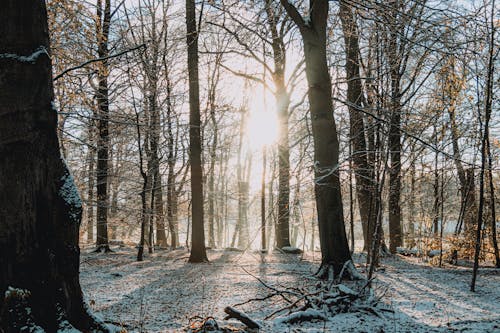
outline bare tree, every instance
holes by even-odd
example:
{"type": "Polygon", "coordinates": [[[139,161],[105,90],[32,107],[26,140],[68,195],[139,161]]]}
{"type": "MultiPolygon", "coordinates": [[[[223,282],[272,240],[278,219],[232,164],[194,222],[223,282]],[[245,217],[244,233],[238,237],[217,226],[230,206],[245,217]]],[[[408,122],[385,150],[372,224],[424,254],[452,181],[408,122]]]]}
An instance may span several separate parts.
{"type": "Polygon", "coordinates": [[[335,121],[333,117],[332,90],[331,80],[329,74],[326,53],[328,7],[328,0],[317,0],[310,3],[308,20],[304,18],[293,4],[286,0],[281,0],[281,3],[299,29],[303,40],[306,69],[306,75],[309,86],[308,92],[314,145],[315,192],[319,226],[322,257],[322,262],[319,276],[330,277],[337,275],[351,258],[344,223],[343,208],[339,176],[339,146],[335,121]]]}
{"type": "Polygon", "coordinates": [[[189,133],[190,141],[190,146],[191,190],[192,204],[191,208],[192,216],[192,241],[191,252],[189,262],[203,262],[208,261],[205,245],[204,224],[203,195],[203,169],[201,163],[201,129],[200,112],[199,89],[198,62],[198,34],[196,16],[196,8],[194,0],[186,0],[186,14],[187,36],[189,85],[190,129],[189,133]]]}

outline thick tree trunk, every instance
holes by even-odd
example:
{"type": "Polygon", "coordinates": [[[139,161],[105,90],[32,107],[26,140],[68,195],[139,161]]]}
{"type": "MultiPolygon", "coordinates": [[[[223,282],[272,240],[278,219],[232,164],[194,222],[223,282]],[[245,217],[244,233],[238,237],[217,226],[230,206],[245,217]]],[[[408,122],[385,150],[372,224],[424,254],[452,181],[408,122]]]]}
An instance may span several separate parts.
{"type": "Polygon", "coordinates": [[[0,105],[0,186],[0,277],[0,332],[13,332],[43,330],[50,332],[56,331],[65,319],[77,329],[84,331],[106,331],[105,327],[91,316],[84,305],[79,280],[79,251],[78,240],[82,209],[80,198],[69,170],[61,156],[57,136],[57,113],[53,106],[53,92],[45,1],[7,0],[2,2],[0,33],[0,105]]]}
{"type": "Polygon", "coordinates": [[[339,175],[339,143],[337,137],[336,125],[333,115],[332,88],[326,56],[326,37],[328,10],[328,0],[317,0],[311,3],[309,19],[305,21],[293,6],[286,0],[280,1],[299,28],[303,39],[306,68],[306,75],[309,88],[308,92],[314,145],[315,183],[315,190],[322,257],[322,268],[319,273],[325,277],[330,276],[333,269],[333,275],[339,274],[345,263],[351,259],[344,223],[343,208],[339,175]]]}
{"type": "Polygon", "coordinates": [[[190,131],[189,129],[190,144],[189,148],[190,154],[192,208],[192,241],[191,252],[189,262],[203,262],[208,261],[205,245],[204,224],[203,197],[203,171],[201,161],[201,128],[200,113],[199,90],[198,63],[198,33],[196,23],[196,8],[194,0],[186,0],[186,16],[187,34],[188,56],[189,89],[190,119],[190,131]]]}
{"type": "MultiPolygon", "coordinates": [[[[96,243],[97,251],[109,252],[107,216],[108,218],[108,173],[109,145],[110,141],[109,136],[109,98],[108,79],[109,71],[107,59],[99,62],[98,75],[98,89],[96,94],[98,109],[97,167],[96,171],[97,177],[97,230],[96,243]]],[[[111,14],[111,9],[110,0],[105,0],[104,9],[102,5],[102,0],[98,0],[97,5],[97,20],[96,31],[97,35],[98,57],[102,58],[109,55],[108,42],[111,14]]]]}

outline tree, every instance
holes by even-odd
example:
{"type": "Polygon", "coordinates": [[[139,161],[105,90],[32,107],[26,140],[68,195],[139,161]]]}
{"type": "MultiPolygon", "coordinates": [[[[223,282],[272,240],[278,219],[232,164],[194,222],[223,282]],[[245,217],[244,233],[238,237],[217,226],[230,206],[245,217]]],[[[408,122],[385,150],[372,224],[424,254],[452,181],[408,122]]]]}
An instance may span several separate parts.
{"type": "Polygon", "coordinates": [[[352,147],[352,158],[356,182],[356,189],[364,239],[365,249],[369,249],[372,243],[372,238],[374,234],[377,215],[375,208],[376,187],[372,165],[368,162],[368,151],[365,130],[365,123],[362,111],[362,105],[364,98],[360,70],[360,58],[358,28],[356,22],[352,6],[348,1],[341,1],[339,14],[342,24],[345,45],[346,63],[347,99],[350,122],[350,130],[349,134],[352,147]]]}
{"type": "Polygon", "coordinates": [[[333,118],[332,86],[328,68],[326,53],[328,6],[328,0],[311,1],[309,8],[309,16],[307,20],[299,13],[296,7],[287,0],[279,0],[300,31],[303,42],[306,67],[306,75],[309,87],[308,93],[312,126],[312,134],[314,142],[314,158],[315,194],[319,226],[322,261],[319,276],[326,277],[339,274],[344,266],[351,258],[344,223],[343,208],[339,176],[339,145],[334,117],[333,118]]]}
{"type": "Polygon", "coordinates": [[[91,315],[84,304],[79,281],[79,253],[78,238],[82,209],[80,200],[73,178],[61,156],[57,135],[57,113],[54,107],[46,8],[44,1],[21,0],[20,1],[6,0],[1,2],[0,50],[5,53],[0,54],[0,150],[3,157],[0,161],[0,193],[0,275],[0,330],[4,332],[19,332],[23,326],[26,331],[44,330],[49,331],[78,329],[85,331],[108,331],[105,326],[91,315]]]}
{"type": "Polygon", "coordinates": [[[203,180],[201,158],[201,129],[200,112],[199,89],[198,62],[198,33],[196,19],[196,8],[194,0],[186,0],[186,17],[187,35],[188,57],[189,91],[189,108],[190,112],[189,123],[190,128],[189,133],[190,143],[189,147],[190,155],[191,183],[191,189],[192,203],[191,207],[192,215],[192,241],[191,252],[189,262],[204,262],[208,261],[205,245],[204,224],[203,197],[203,180]]]}
{"type": "MultiPolygon", "coordinates": [[[[109,146],[110,142],[109,135],[109,100],[108,77],[109,73],[108,60],[99,61],[98,74],[98,86],[96,94],[98,109],[97,115],[98,123],[97,154],[97,164],[96,169],[97,181],[96,185],[97,205],[97,222],[96,251],[109,251],[107,222],[108,212],[108,170],[109,146]]],[[[96,28],[98,55],[99,58],[106,58],[109,54],[108,44],[111,16],[111,7],[110,0],[105,0],[103,5],[102,0],[97,0],[96,28]]]]}
{"type": "MultiPolygon", "coordinates": [[[[494,64],[498,53],[495,52],[495,21],[494,17],[495,1],[492,0],[489,24],[488,39],[488,60],[487,65],[484,107],[484,124],[481,141],[481,164],[479,184],[480,185],[479,194],[479,203],[477,219],[477,223],[475,247],[473,273],[470,290],[474,293],[479,263],[479,257],[481,248],[483,217],[485,184],[485,171],[487,167],[488,152],[487,150],[489,143],[490,127],[489,129],[493,105],[493,95],[494,75],[495,71],[494,64]]],[[[498,250],[495,243],[496,251],[496,260],[498,260],[498,250]]],[[[481,111],[477,117],[481,117],[481,111]]],[[[494,192],[490,194],[494,197],[494,192]]],[[[495,224],[496,220],[491,222],[495,224]]],[[[491,164],[490,167],[490,173],[491,171],[491,164]]],[[[498,266],[498,261],[496,263],[498,266]]]]}
{"type": "MultiPolygon", "coordinates": [[[[290,229],[289,224],[290,208],[290,158],[289,135],[289,115],[290,97],[287,89],[285,75],[286,57],[285,36],[287,29],[279,27],[278,23],[281,15],[272,4],[271,0],[265,0],[265,10],[267,17],[268,28],[271,34],[271,42],[273,53],[274,69],[272,73],[273,80],[275,87],[276,106],[278,114],[279,125],[278,154],[278,168],[279,172],[278,189],[278,218],[276,224],[276,245],[279,249],[290,245],[290,229]]],[[[284,19],[280,26],[284,27],[289,23],[284,19]]]]}

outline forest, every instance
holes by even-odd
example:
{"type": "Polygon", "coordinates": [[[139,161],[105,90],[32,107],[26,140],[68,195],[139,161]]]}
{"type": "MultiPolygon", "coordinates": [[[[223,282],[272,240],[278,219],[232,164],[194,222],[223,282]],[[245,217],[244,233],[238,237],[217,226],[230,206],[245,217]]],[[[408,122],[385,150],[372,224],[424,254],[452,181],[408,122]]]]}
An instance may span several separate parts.
{"type": "Polygon", "coordinates": [[[87,0],[0,0],[0,309],[0,333],[153,332],[500,332],[500,257],[498,244],[500,175],[500,4],[493,0],[87,0]]]}

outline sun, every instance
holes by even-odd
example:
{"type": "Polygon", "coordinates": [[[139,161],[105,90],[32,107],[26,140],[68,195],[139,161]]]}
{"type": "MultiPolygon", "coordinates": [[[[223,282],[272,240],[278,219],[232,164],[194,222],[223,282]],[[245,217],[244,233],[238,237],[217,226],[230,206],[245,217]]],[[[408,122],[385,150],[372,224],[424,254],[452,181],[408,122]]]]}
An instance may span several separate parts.
{"type": "Polygon", "coordinates": [[[273,95],[263,89],[254,89],[249,97],[249,113],[246,128],[246,132],[251,150],[261,151],[264,147],[273,145],[277,141],[278,137],[279,128],[275,106],[275,100],[273,95]]]}

